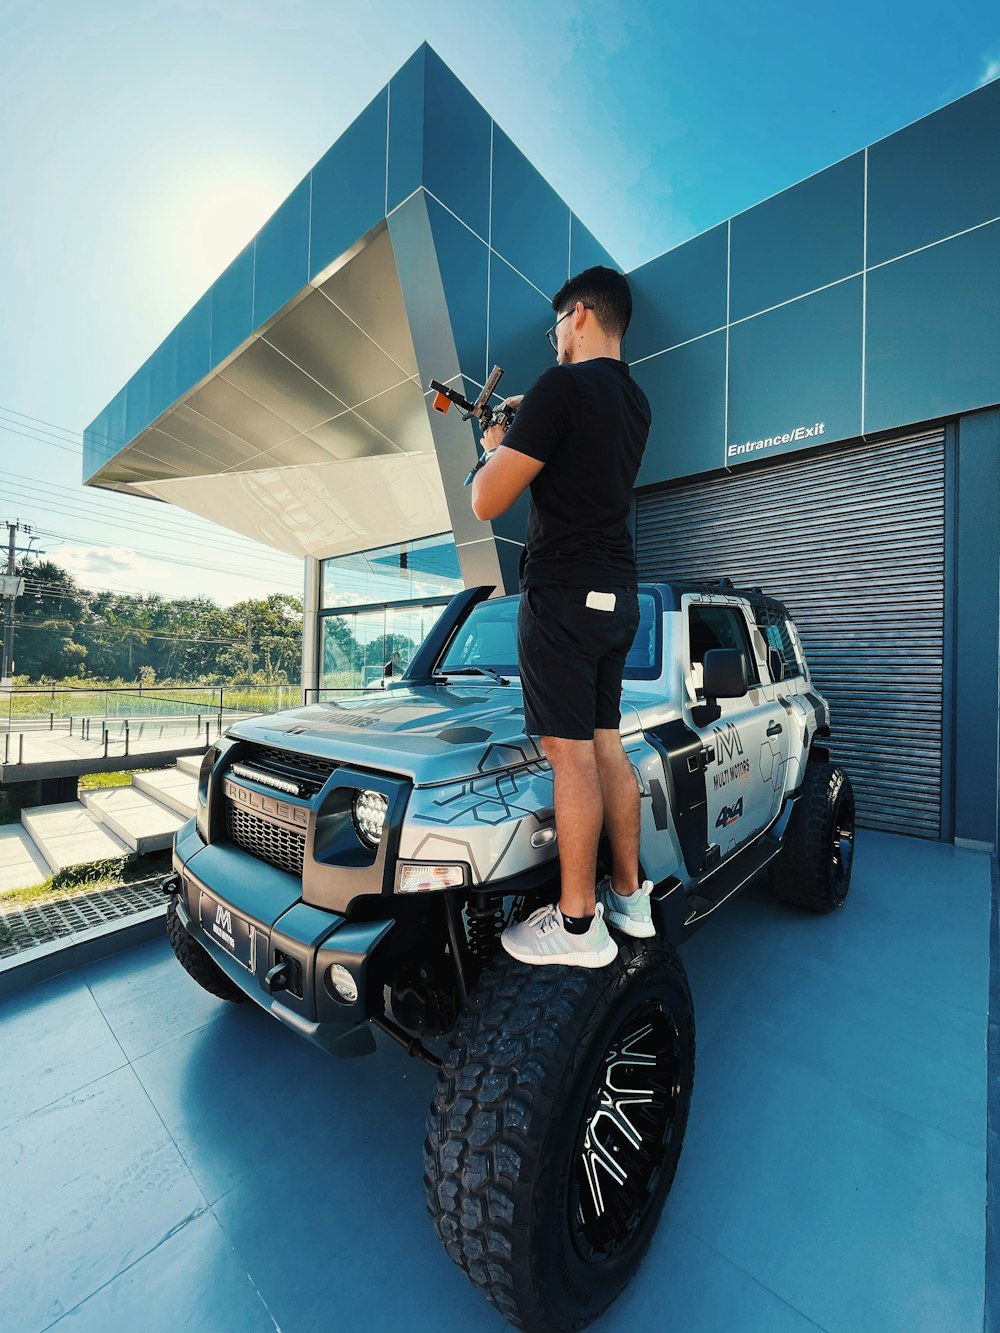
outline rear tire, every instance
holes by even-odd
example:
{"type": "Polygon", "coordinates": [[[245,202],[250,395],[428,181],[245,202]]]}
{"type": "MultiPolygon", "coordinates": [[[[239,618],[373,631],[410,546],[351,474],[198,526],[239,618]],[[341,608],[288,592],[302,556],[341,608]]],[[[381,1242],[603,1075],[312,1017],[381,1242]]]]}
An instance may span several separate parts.
{"type": "Polygon", "coordinates": [[[694,1068],[694,1019],[690,992],[680,958],[661,941],[621,940],[618,959],[604,968],[534,967],[500,955],[483,975],[459,1018],[430,1109],[424,1155],[428,1207],[436,1230],[449,1255],[506,1318],[527,1330],[577,1330],[599,1316],[627,1285],[648,1248],[676,1170],[689,1110],[694,1068]]]}
{"type": "Polygon", "coordinates": [[[218,966],[203,947],[188,933],[178,915],[176,901],[172,896],[167,907],[167,934],[175,956],[185,970],[202,988],[221,999],[240,1004],[247,998],[244,994],[218,966]]]}
{"type": "Polygon", "coordinates": [[[789,819],[782,852],[771,865],[769,872],[771,887],[778,898],[785,903],[819,913],[831,913],[843,905],[849,889],[854,857],[855,805],[851,781],[840,767],[826,762],[808,762],[802,792],[789,819]]]}

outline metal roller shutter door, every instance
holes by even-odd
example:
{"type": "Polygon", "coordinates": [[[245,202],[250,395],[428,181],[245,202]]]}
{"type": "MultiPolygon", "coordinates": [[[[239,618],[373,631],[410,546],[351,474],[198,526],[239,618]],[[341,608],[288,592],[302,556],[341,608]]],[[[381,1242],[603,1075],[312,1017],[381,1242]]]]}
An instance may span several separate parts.
{"type": "Polygon", "coordinates": [[[942,825],[942,743],[945,575],[944,439],[938,434],[781,461],[768,467],[637,496],[636,545],[639,578],[732,578],[737,585],[758,585],[787,604],[801,634],[814,681],[831,705],[832,757],[849,771],[858,797],[858,821],[870,827],[934,838],[951,835],[942,825]]]}

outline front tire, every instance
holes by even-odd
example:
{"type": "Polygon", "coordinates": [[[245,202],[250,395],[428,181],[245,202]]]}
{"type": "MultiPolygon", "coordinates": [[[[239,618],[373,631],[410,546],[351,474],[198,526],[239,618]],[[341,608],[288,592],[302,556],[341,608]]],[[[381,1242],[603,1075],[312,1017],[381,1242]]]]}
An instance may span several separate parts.
{"type": "Polygon", "coordinates": [[[771,865],[769,873],[771,887],[778,898],[785,903],[819,913],[830,913],[843,905],[849,889],[854,857],[855,803],[851,782],[841,767],[825,762],[808,762],[803,789],[789,820],[781,853],[771,865]]]}
{"type": "Polygon", "coordinates": [[[611,1304],[634,1274],[651,1241],[677,1166],[687,1120],[694,1073],[694,1019],[690,992],[680,958],[664,943],[622,940],[618,958],[605,968],[535,967],[499,956],[484,974],[459,1019],[430,1108],[424,1158],[428,1206],[436,1230],[450,1256],[508,1320],[527,1330],[581,1330],[611,1304]]]}
{"type": "Polygon", "coordinates": [[[247,998],[244,994],[217,965],[204,948],[188,933],[179,917],[175,900],[171,897],[167,910],[167,933],[175,956],[187,973],[205,990],[221,999],[240,1004],[247,998]]]}

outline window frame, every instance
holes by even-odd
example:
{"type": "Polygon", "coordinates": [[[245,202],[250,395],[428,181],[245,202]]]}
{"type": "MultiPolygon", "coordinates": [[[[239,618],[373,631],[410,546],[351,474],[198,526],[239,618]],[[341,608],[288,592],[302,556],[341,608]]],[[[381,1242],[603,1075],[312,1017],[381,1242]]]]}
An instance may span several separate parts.
{"type": "MultiPolygon", "coordinates": [[[[743,602],[704,601],[696,597],[688,601],[686,618],[687,650],[686,673],[691,673],[696,665],[703,665],[704,654],[696,663],[692,651],[691,619],[694,609],[728,613],[735,617],[744,646],[743,651],[748,690],[769,682],[761,681],[761,667],[754,650],[753,641],[743,602]]],[[[706,699],[703,685],[695,687],[696,698],[706,699]]],[[[720,643],[719,647],[733,646],[720,643]]]]}

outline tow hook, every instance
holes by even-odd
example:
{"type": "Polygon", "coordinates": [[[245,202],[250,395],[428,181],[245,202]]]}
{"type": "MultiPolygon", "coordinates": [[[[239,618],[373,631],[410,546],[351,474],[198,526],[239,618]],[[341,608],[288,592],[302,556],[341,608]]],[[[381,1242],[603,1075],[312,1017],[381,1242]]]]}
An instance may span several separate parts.
{"type": "Polygon", "coordinates": [[[168,896],[175,896],[179,894],[181,889],[181,877],[175,872],[164,878],[161,882],[161,889],[164,894],[168,896]]]}
{"type": "Polygon", "coordinates": [[[287,990],[290,979],[290,971],[289,960],[285,959],[274,966],[265,974],[263,984],[268,993],[287,990]]]}

